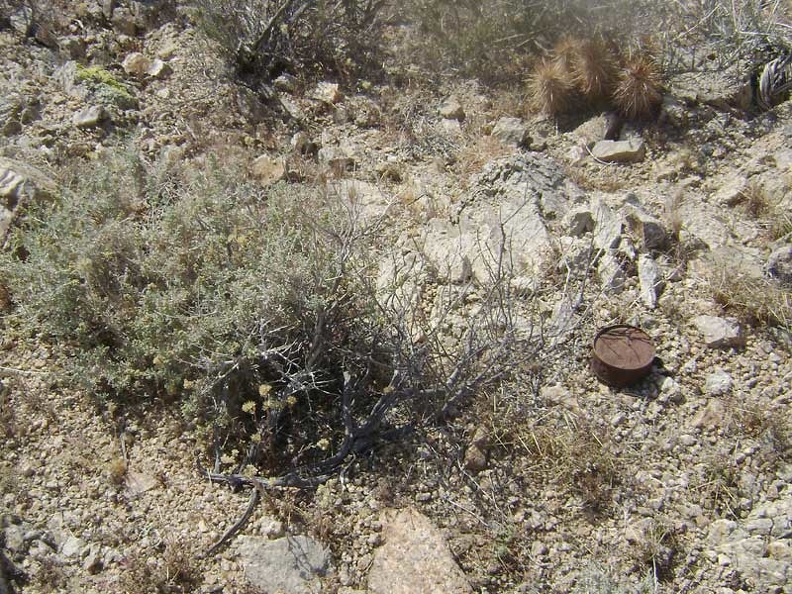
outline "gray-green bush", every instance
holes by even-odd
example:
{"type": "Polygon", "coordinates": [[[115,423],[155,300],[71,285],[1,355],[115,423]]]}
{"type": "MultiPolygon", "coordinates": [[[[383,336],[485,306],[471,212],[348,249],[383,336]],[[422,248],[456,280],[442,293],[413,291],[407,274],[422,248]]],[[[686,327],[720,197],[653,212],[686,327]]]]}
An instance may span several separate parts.
{"type": "Polygon", "coordinates": [[[362,225],[350,198],[305,185],[280,184],[265,190],[245,182],[244,172],[221,168],[210,161],[203,169],[162,170],[126,153],[78,168],[55,202],[31,207],[12,237],[10,250],[0,255],[0,272],[16,304],[11,316],[22,334],[57,344],[60,351],[69,351],[67,375],[76,384],[121,407],[175,401],[227,463],[224,469],[239,473],[249,465],[270,474],[307,466],[320,473],[335,465],[355,447],[371,445],[391,412],[399,408],[404,422],[449,411],[477,386],[502,376],[511,367],[510,357],[530,351],[514,349],[504,276],[496,274],[477,314],[469,315],[455,347],[439,334],[443,324],[420,315],[422,305],[409,295],[403,300],[375,287],[374,241],[380,231],[376,224],[362,225]]]}
{"type": "Polygon", "coordinates": [[[210,421],[216,429],[262,442],[261,452],[275,452],[273,440],[290,413],[313,409],[306,435],[323,425],[334,426],[322,415],[333,415],[333,395],[344,371],[354,368],[356,356],[374,357],[373,333],[378,329],[372,293],[360,286],[362,259],[346,245],[351,227],[343,209],[312,188],[281,185],[267,192],[239,180],[240,172],[226,172],[210,164],[205,171],[179,176],[150,177],[144,164],[129,155],[96,165],[89,174],[82,168],[55,203],[30,209],[13,239],[14,250],[2,256],[2,273],[17,304],[14,315],[29,332],[72,348],[71,377],[93,391],[132,405],[146,400],[177,399],[199,424],[210,421]]]}

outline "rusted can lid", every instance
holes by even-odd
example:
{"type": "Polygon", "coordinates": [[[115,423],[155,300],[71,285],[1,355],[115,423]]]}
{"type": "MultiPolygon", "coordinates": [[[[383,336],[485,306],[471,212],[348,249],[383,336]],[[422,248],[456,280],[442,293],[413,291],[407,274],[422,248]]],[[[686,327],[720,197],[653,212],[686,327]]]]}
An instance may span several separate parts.
{"type": "Polygon", "coordinates": [[[599,379],[609,385],[616,387],[623,387],[636,382],[648,375],[651,370],[655,355],[655,349],[650,337],[643,331],[636,327],[628,325],[616,325],[603,328],[597,334],[594,340],[591,363],[592,369],[599,379]]]}

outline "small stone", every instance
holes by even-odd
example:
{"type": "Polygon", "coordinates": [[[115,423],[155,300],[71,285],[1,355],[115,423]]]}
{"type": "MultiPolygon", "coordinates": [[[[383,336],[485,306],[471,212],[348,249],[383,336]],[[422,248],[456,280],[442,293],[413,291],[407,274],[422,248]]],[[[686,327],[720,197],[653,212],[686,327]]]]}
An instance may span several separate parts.
{"type": "Polygon", "coordinates": [[[662,399],[666,400],[675,404],[683,402],[684,398],[681,387],[675,379],[669,376],[665,376],[660,383],[660,390],[662,399]]]}
{"type": "Polygon", "coordinates": [[[442,118],[460,121],[464,120],[466,116],[464,109],[458,99],[454,96],[450,96],[442,103],[438,110],[439,113],[442,118]]]}
{"type": "Polygon", "coordinates": [[[85,546],[85,542],[73,535],[68,535],[60,547],[60,552],[64,557],[71,558],[79,557],[85,546]]]}
{"type": "Polygon", "coordinates": [[[549,550],[546,544],[541,541],[536,540],[532,543],[531,548],[531,556],[535,558],[538,557],[543,556],[547,554],[549,550]]]}
{"type": "Polygon", "coordinates": [[[145,76],[152,63],[150,59],[139,52],[132,52],[125,57],[122,63],[123,70],[129,75],[141,78],[145,76]]]}
{"type": "Polygon", "coordinates": [[[511,144],[520,147],[528,147],[531,143],[531,139],[526,125],[521,119],[512,117],[501,117],[494,126],[491,135],[505,144],[511,144]]]}
{"type": "Polygon", "coordinates": [[[766,269],[770,277],[777,279],[783,287],[792,288],[792,245],[785,245],[773,251],[767,260],[766,269]]]}
{"type": "Polygon", "coordinates": [[[282,161],[278,159],[274,159],[267,155],[261,155],[255,159],[251,165],[251,174],[262,186],[267,186],[277,182],[284,178],[285,172],[285,167],[282,161]]]}
{"type": "Polygon", "coordinates": [[[733,207],[745,199],[746,193],[749,188],[749,182],[746,176],[734,173],[727,176],[724,180],[721,186],[712,197],[712,202],[723,206],[733,207]]]}
{"type": "Polygon", "coordinates": [[[273,81],[273,85],[276,90],[292,93],[296,90],[297,79],[293,75],[287,74],[282,74],[273,81]]]}
{"type": "Polygon", "coordinates": [[[285,532],[285,528],[283,522],[275,518],[264,516],[259,523],[260,529],[260,533],[264,536],[270,539],[275,539],[284,536],[285,532]]]}
{"type": "Polygon", "coordinates": [[[344,94],[340,91],[338,83],[325,82],[319,82],[311,94],[311,98],[332,105],[338,103],[344,99],[344,94]]]}
{"type": "Polygon", "coordinates": [[[642,161],[645,156],[645,145],[642,139],[632,139],[623,141],[603,140],[596,143],[591,150],[592,156],[599,161],[621,163],[633,163],[642,161]]]}
{"type": "Polygon", "coordinates": [[[717,396],[723,396],[728,394],[731,390],[733,385],[733,381],[731,376],[720,368],[706,377],[704,391],[707,395],[712,397],[717,396]]]}
{"type": "Polygon", "coordinates": [[[470,472],[477,473],[486,468],[487,464],[487,456],[481,448],[474,444],[469,447],[466,452],[464,457],[463,464],[464,468],[470,472]]]}
{"type": "Polygon", "coordinates": [[[339,173],[350,170],[354,168],[355,160],[351,154],[343,148],[331,146],[326,146],[318,150],[318,158],[320,162],[325,164],[335,171],[339,173]]]}
{"type": "Polygon", "coordinates": [[[5,548],[10,552],[19,554],[23,552],[25,543],[24,534],[24,530],[22,526],[18,524],[11,524],[4,529],[5,548]]]}
{"type": "Polygon", "coordinates": [[[79,112],[75,113],[72,119],[74,125],[79,128],[89,128],[99,126],[109,119],[110,115],[104,107],[100,105],[94,105],[85,108],[79,112]]]}
{"type": "Polygon", "coordinates": [[[706,346],[709,348],[726,348],[739,347],[744,344],[744,338],[741,326],[737,320],[733,318],[722,318],[714,316],[702,315],[693,319],[693,323],[702,335],[706,346]]]}
{"type": "Polygon", "coordinates": [[[691,421],[691,426],[695,428],[708,429],[715,429],[724,425],[724,419],[726,412],[724,404],[719,399],[712,399],[707,403],[706,407],[698,412],[691,421]]]}
{"type": "Polygon", "coordinates": [[[618,260],[612,252],[608,252],[603,255],[598,264],[597,273],[604,292],[608,294],[620,294],[624,289],[626,280],[626,276],[618,260]]]}
{"type": "Polygon", "coordinates": [[[664,283],[662,277],[659,267],[652,257],[646,254],[642,254],[638,260],[638,275],[640,287],[640,297],[644,304],[650,309],[654,309],[657,304],[658,296],[664,287],[664,283]]]}
{"type": "Polygon", "coordinates": [[[306,133],[301,131],[293,135],[290,141],[291,146],[295,153],[305,156],[316,156],[319,149],[319,145],[311,140],[310,136],[306,133]]]}
{"type": "Polygon", "coordinates": [[[368,575],[367,590],[373,594],[410,594],[423,593],[464,594],[472,592],[472,588],[456,562],[443,535],[426,516],[413,509],[408,509],[393,515],[387,514],[382,536],[385,543],[375,552],[368,575]]]}
{"type": "Polygon", "coordinates": [[[661,221],[632,204],[629,204],[624,207],[625,220],[630,231],[642,248],[646,251],[663,249],[668,244],[669,236],[661,221]]]}
{"type": "Polygon", "coordinates": [[[591,209],[594,219],[595,224],[594,233],[594,244],[596,248],[604,250],[610,250],[618,248],[622,240],[622,233],[624,221],[605,201],[601,199],[592,202],[591,209]]]}
{"type": "Polygon", "coordinates": [[[247,578],[252,585],[266,592],[282,591],[297,594],[307,594],[317,591],[318,577],[325,575],[329,568],[330,560],[328,551],[316,541],[306,536],[299,535],[271,540],[259,537],[245,536],[239,538],[238,548],[239,556],[247,578]]]}
{"type": "Polygon", "coordinates": [[[569,234],[574,237],[580,237],[589,232],[593,231],[595,227],[595,222],[593,212],[588,208],[579,208],[574,210],[568,215],[567,222],[569,234]]]}
{"type": "Polygon", "coordinates": [[[90,574],[94,575],[100,572],[103,566],[103,562],[100,547],[94,543],[88,546],[88,551],[83,561],[82,568],[90,574]]]}
{"type": "Polygon", "coordinates": [[[137,33],[137,28],[134,17],[130,10],[123,8],[116,8],[113,11],[111,20],[113,27],[117,33],[131,37],[135,36],[137,33]]]}

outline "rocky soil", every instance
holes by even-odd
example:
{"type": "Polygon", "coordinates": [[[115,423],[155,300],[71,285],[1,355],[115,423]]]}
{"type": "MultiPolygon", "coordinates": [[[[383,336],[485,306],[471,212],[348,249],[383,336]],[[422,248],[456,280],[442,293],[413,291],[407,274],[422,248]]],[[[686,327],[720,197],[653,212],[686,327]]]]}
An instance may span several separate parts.
{"type": "Polygon", "coordinates": [[[558,123],[529,112],[519,91],[497,91],[474,82],[407,70],[394,83],[360,81],[354,89],[329,80],[305,90],[287,76],[276,81],[270,103],[218,76],[221,68],[184,15],[158,12],[156,3],[87,1],[44,30],[15,13],[0,33],[0,186],[3,234],[26,200],[48,199],[71,164],[129,145],[149,159],[192,160],[198,167],[212,150],[222,159],[243,160],[262,185],[321,179],[330,193],[353,202],[363,218],[388,222],[381,282],[405,273],[432,306],[453,295],[473,310],[498,261],[508,261],[514,312],[524,333],[542,332],[542,349],[506,385],[477,394],[446,424],[425,424],[398,443],[384,444],[317,489],[269,491],[239,535],[213,555],[206,551],[246,511],[249,493],[209,483],[195,468],[196,438],[174,409],[149,410],[120,426],[90,396],[63,387],[57,377],[65,355],[56,344],[27,345],[5,338],[0,356],[2,530],[0,592],[375,592],[791,592],[792,588],[792,340],[788,329],[792,283],[792,102],[755,116],[732,107],[734,72],[670,77],[662,114],[656,123],[625,125],[619,142],[604,141],[607,117],[593,112],[558,123]],[[619,322],[641,326],[653,339],[658,357],[648,379],[620,391],[603,385],[589,369],[591,342],[598,328],[619,322]]]}

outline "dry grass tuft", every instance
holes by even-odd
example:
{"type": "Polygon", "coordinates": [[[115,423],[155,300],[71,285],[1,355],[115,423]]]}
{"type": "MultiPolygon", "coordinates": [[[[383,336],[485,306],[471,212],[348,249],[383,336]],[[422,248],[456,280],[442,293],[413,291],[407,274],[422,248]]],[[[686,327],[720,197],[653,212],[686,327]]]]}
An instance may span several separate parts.
{"type": "Polygon", "coordinates": [[[623,482],[619,469],[621,465],[617,447],[612,441],[606,430],[586,421],[577,421],[558,426],[530,426],[519,428],[517,440],[526,450],[535,463],[534,468],[544,477],[540,480],[550,480],[577,496],[586,512],[596,515],[605,513],[610,509],[615,488],[623,482]]]}
{"type": "Polygon", "coordinates": [[[573,57],[571,66],[576,86],[586,99],[590,101],[600,101],[610,96],[614,88],[617,66],[616,59],[609,47],[602,41],[598,39],[588,39],[577,44],[577,50],[573,57]]]}
{"type": "Polygon", "coordinates": [[[649,119],[655,116],[662,102],[662,82],[659,68],[655,61],[646,54],[628,59],[620,69],[618,80],[613,96],[614,102],[619,110],[627,117],[631,119],[649,119]]]}
{"type": "Polygon", "coordinates": [[[792,293],[784,289],[774,280],[757,276],[744,268],[724,263],[720,265],[714,265],[707,271],[706,278],[715,300],[729,312],[748,324],[754,326],[777,326],[787,328],[792,327],[792,293]]]}
{"type": "Polygon", "coordinates": [[[540,111],[551,116],[556,116],[568,112],[575,104],[576,95],[573,77],[570,71],[566,69],[562,61],[557,59],[542,59],[535,65],[533,74],[529,82],[529,90],[533,106],[540,111]]]}

